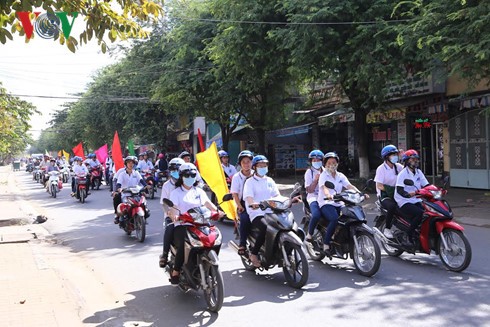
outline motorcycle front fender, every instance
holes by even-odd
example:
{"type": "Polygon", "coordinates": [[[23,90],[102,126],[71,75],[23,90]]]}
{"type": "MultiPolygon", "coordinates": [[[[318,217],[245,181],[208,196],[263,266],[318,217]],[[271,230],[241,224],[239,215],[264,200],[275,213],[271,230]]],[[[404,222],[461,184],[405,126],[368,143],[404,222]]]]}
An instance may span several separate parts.
{"type": "Polygon", "coordinates": [[[371,227],[364,223],[360,224],[358,224],[351,226],[351,235],[356,235],[354,234],[358,231],[365,231],[373,235],[373,236],[376,234],[374,230],[371,227]]]}
{"type": "Polygon", "coordinates": [[[438,234],[443,233],[441,232],[445,229],[452,229],[462,231],[464,231],[464,227],[455,222],[451,220],[444,220],[440,221],[436,221],[435,225],[437,233],[438,234]]]}
{"type": "Polygon", "coordinates": [[[291,244],[296,244],[300,246],[302,246],[303,243],[299,236],[294,233],[295,232],[290,231],[289,232],[281,233],[280,232],[279,239],[280,243],[283,244],[286,242],[293,243],[291,244]]]}
{"type": "Polygon", "coordinates": [[[202,260],[208,261],[211,265],[218,266],[219,266],[219,259],[217,254],[214,250],[210,250],[206,255],[202,257],[204,259],[202,260]]]}

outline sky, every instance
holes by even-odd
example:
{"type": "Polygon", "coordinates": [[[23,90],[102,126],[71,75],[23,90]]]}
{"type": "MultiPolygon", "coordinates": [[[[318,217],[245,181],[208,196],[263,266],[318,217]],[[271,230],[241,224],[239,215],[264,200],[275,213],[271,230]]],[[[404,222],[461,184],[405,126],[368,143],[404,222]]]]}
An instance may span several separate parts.
{"type": "MultiPolygon", "coordinates": [[[[22,37],[15,33],[13,41],[8,40],[6,44],[0,44],[0,81],[7,92],[35,105],[42,114],[31,117],[31,133],[36,140],[41,131],[49,126],[48,122],[52,119],[51,114],[61,107],[63,103],[74,100],[47,98],[38,98],[32,96],[57,97],[72,96],[77,93],[83,92],[97,70],[103,67],[114,63],[115,59],[101,52],[96,40],[92,39],[89,43],[78,47],[76,53],[72,53],[68,48],[51,39],[43,39],[34,33],[34,37],[27,45],[22,37]]],[[[82,19],[76,19],[71,35],[77,38],[84,25],[82,19]]]]}

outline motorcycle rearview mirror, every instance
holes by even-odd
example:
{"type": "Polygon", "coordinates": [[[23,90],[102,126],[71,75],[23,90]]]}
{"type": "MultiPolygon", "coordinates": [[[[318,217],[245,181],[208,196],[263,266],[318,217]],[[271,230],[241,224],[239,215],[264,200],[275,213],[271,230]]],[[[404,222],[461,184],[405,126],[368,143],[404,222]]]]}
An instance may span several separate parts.
{"type": "Polygon", "coordinates": [[[414,184],[413,180],[409,179],[405,179],[404,181],[404,185],[410,186],[414,186],[414,184]]]}
{"type": "Polygon", "coordinates": [[[231,193],[228,193],[224,195],[222,199],[222,203],[223,202],[229,201],[233,199],[233,197],[231,193]]]}
{"type": "Polygon", "coordinates": [[[443,180],[443,183],[442,187],[443,189],[447,189],[447,187],[449,183],[450,178],[449,176],[445,176],[443,180]]]}
{"type": "Polygon", "coordinates": [[[335,189],[335,187],[333,183],[329,181],[326,181],[324,184],[324,186],[328,188],[329,189],[335,189]]]}
{"type": "Polygon", "coordinates": [[[163,201],[163,203],[169,207],[174,207],[174,205],[172,201],[166,198],[165,198],[161,201],[163,201]]]}

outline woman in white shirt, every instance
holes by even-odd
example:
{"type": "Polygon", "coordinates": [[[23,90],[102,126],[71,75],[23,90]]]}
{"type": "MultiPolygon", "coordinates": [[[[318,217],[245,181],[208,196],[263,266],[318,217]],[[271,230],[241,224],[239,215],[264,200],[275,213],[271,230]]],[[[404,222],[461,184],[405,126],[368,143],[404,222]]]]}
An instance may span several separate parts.
{"type": "Polygon", "coordinates": [[[318,202],[323,217],[329,221],[324,238],[323,250],[328,257],[331,257],[330,246],[331,239],[337,225],[342,203],[333,201],[333,197],[336,193],[340,193],[343,188],[352,189],[358,192],[360,191],[355,186],[351,184],[345,175],[337,170],[339,159],[338,155],[334,152],[327,152],[323,158],[323,165],[324,169],[319,178],[319,186],[318,202]],[[324,185],[327,180],[334,185],[334,189],[329,189],[324,185]]]}
{"type": "Polygon", "coordinates": [[[386,223],[384,233],[386,237],[393,237],[391,231],[393,215],[396,210],[397,206],[394,196],[396,181],[398,174],[402,171],[403,167],[402,165],[398,163],[399,155],[399,150],[393,145],[386,145],[381,152],[381,157],[383,158],[384,162],[377,168],[375,178],[377,194],[382,206],[387,210],[386,223]]]}
{"type": "Polygon", "coordinates": [[[176,253],[174,265],[171,275],[170,281],[172,285],[178,285],[180,272],[184,261],[184,249],[186,233],[186,227],[178,223],[179,212],[184,213],[191,209],[196,207],[205,206],[211,210],[217,210],[216,206],[212,203],[206,194],[201,188],[197,187],[198,183],[199,183],[196,178],[197,174],[197,168],[191,163],[183,163],[179,169],[179,178],[175,184],[176,188],[170,193],[170,199],[173,203],[175,208],[171,208],[169,212],[169,216],[174,222],[174,243],[176,247],[176,253]]]}
{"type": "Polygon", "coordinates": [[[261,248],[265,241],[267,226],[264,217],[265,212],[259,208],[259,202],[279,195],[280,194],[276,184],[273,179],[267,176],[268,170],[268,161],[266,157],[262,155],[256,155],[252,161],[252,168],[255,170],[253,176],[247,179],[244,185],[243,196],[247,205],[246,208],[253,226],[260,230],[256,238],[254,246],[251,251],[250,260],[255,267],[260,267],[261,265],[260,261],[257,256],[261,248]]]}
{"type": "Polygon", "coordinates": [[[306,191],[307,193],[307,202],[308,202],[311,214],[311,218],[309,224],[307,234],[305,240],[311,243],[312,236],[319,221],[321,217],[321,212],[317,201],[319,190],[319,186],[318,182],[322,169],[323,152],[319,150],[314,150],[309,153],[308,158],[310,164],[310,168],[306,170],[304,177],[306,191]]]}

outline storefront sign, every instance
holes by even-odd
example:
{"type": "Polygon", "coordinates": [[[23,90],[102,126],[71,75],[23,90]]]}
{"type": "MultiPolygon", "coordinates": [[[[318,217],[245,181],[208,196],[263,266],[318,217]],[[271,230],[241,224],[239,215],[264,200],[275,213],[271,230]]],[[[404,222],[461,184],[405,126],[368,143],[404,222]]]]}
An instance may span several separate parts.
{"type": "Polygon", "coordinates": [[[367,123],[371,124],[374,123],[379,123],[395,121],[404,119],[406,110],[404,107],[400,109],[383,110],[377,111],[373,111],[369,113],[368,114],[366,118],[367,123]]]}
{"type": "Polygon", "coordinates": [[[397,127],[398,141],[398,148],[402,150],[406,150],[407,148],[407,140],[406,125],[406,121],[404,120],[400,120],[402,121],[398,121],[397,127]]]}
{"type": "Polygon", "coordinates": [[[414,126],[415,129],[420,129],[431,128],[431,126],[432,126],[429,118],[417,118],[419,119],[415,119],[414,126]]]}

